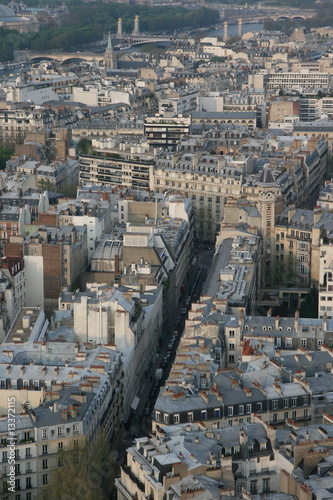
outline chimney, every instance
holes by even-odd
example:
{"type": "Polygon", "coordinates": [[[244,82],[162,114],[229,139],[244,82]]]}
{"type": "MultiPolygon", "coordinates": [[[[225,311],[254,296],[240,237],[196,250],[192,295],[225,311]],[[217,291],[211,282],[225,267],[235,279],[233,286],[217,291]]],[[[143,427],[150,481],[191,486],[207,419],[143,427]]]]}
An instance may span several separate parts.
{"type": "Polygon", "coordinates": [[[117,253],[115,256],[115,274],[119,274],[119,256],[117,253]]]}
{"type": "Polygon", "coordinates": [[[320,210],[315,210],[314,212],[313,221],[313,225],[315,225],[319,223],[320,219],[322,214],[320,210]]]}
{"type": "Polygon", "coordinates": [[[299,316],[299,312],[297,309],[295,313],[294,327],[297,332],[298,329],[299,316]]]}
{"type": "Polygon", "coordinates": [[[59,408],[59,404],[58,402],[54,402],[53,408],[53,412],[58,412],[59,408]]]}
{"type": "Polygon", "coordinates": [[[68,420],[68,413],[66,409],[65,409],[63,410],[62,411],[62,419],[66,421],[68,420]]]}
{"type": "Polygon", "coordinates": [[[276,316],[275,321],[275,329],[278,329],[279,327],[279,322],[280,316],[278,316],[280,315],[276,316]]]}
{"type": "Polygon", "coordinates": [[[242,428],[241,430],[240,428],[239,435],[240,441],[240,445],[247,445],[248,443],[248,436],[246,430],[242,428]]]}
{"type": "Polygon", "coordinates": [[[296,210],[295,205],[291,205],[288,210],[288,223],[290,224],[292,219],[296,212],[296,210]]]}
{"type": "Polygon", "coordinates": [[[270,307],[267,311],[267,316],[270,317],[271,317],[271,316],[272,311],[270,307]]]}

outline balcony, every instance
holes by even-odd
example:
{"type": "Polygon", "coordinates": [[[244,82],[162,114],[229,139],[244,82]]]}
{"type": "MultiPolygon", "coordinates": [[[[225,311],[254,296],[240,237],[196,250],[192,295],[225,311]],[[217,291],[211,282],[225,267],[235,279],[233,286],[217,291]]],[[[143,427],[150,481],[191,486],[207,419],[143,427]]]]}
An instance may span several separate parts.
{"type": "Polygon", "coordinates": [[[133,474],[130,468],[126,465],[125,464],[122,468],[126,475],[130,478],[132,482],[134,482],[143,493],[145,492],[145,488],[143,483],[133,474]]]}

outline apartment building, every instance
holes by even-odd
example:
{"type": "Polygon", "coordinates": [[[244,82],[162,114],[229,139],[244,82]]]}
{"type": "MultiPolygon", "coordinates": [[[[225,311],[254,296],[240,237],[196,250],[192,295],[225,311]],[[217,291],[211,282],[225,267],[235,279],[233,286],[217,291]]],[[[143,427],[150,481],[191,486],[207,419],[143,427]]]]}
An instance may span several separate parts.
{"type": "Polygon", "coordinates": [[[147,136],[148,143],[156,147],[163,147],[174,150],[182,138],[188,136],[190,132],[191,121],[191,117],[184,117],[181,115],[173,115],[173,113],[169,113],[171,116],[164,112],[164,116],[154,115],[156,116],[147,116],[144,121],[144,135],[147,136]]]}
{"type": "Polygon", "coordinates": [[[138,143],[137,141],[127,142],[120,142],[112,141],[106,144],[94,139],[92,145],[96,152],[96,155],[80,155],[79,161],[80,165],[80,183],[102,184],[120,186],[141,190],[146,190],[153,189],[153,171],[155,154],[150,149],[148,143],[138,143]]]}
{"type": "Polygon", "coordinates": [[[241,184],[244,173],[252,171],[252,159],[251,155],[238,156],[234,157],[228,156],[218,156],[198,151],[198,152],[166,154],[160,155],[156,161],[154,173],[154,188],[156,192],[161,193],[169,190],[182,193],[191,200],[196,216],[196,224],[195,229],[196,237],[205,240],[213,240],[218,230],[222,215],[225,198],[229,195],[237,196],[241,195],[241,184]]]}
{"type": "Polygon", "coordinates": [[[9,103],[0,109],[0,124],[1,122],[0,130],[1,138],[4,140],[8,139],[14,141],[22,142],[27,133],[31,132],[31,130],[36,129],[43,128],[51,125],[54,120],[54,115],[51,110],[44,108],[37,108],[33,105],[26,103],[11,104],[9,103]]]}
{"type": "Polygon", "coordinates": [[[29,293],[26,298],[28,306],[43,305],[47,310],[55,306],[61,289],[66,285],[73,286],[87,266],[88,262],[87,237],[87,227],[68,225],[60,228],[52,227],[44,227],[32,232],[31,236],[21,237],[11,237],[9,243],[4,244],[4,253],[6,257],[24,257],[27,283],[26,284],[29,293]]]}
{"type": "Polygon", "coordinates": [[[150,495],[155,500],[161,500],[163,496],[181,498],[189,494],[194,498],[203,495],[215,499],[227,497],[242,499],[249,498],[253,494],[267,494],[271,491],[279,491],[279,476],[277,464],[272,454],[274,443],[272,431],[259,418],[258,421],[229,429],[205,429],[200,425],[189,423],[185,426],[178,425],[156,429],[152,437],[137,438],[132,447],[128,448],[126,465],[121,468],[121,477],[116,479],[118,498],[130,500],[134,495],[143,500],[146,495],[150,495]],[[246,492],[247,496],[242,496],[246,492]]]}
{"type": "Polygon", "coordinates": [[[291,91],[289,90],[303,91],[309,89],[327,90],[329,87],[329,74],[324,72],[307,72],[305,71],[300,73],[294,72],[288,72],[270,73],[268,79],[267,86],[267,90],[276,90],[291,91]]]}
{"type": "Polygon", "coordinates": [[[257,111],[224,111],[222,112],[193,112],[191,116],[192,116],[192,124],[200,123],[211,124],[224,124],[243,125],[247,126],[249,130],[256,130],[257,111]]]}
{"type": "Polygon", "coordinates": [[[72,310],[74,319],[73,332],[76,339],[80,342],[111,346],[123,355],[124,384],[127,389],[123,400],[124,422],[130,416],[131,406],[136,396],[140,396],[140,388],[145,378],[151,362],[157,351],[162,330],[162,288],[158,286],[151,286],[142,294],[138,288],[133,286],[112,288],[108,285],[88,284],[87,291],[71,293],[67,289],[59,296],[59,311],[72,310]]]}
{"type": "MultiPolygon", "coordinates": [[[[122,407],[123,385],[121,354],[110,347],[96,347],[65,343],[35,343],[9,343],[1,345],[0,389],[2,396],[2,413],[7,413],[7,397],[14,398],[16,413],[16,427],[15,434],[16,442],[15,465],[16,477],[15,481],[16,493],[20,498],[34,500],[39,496],[43,486],[48,484],[53,471],[62,466],[62,460],[59,452],[79,447],[81,443],[94,438],[97,429],[102,430],[111,441],[117,442],[122,424],[122,407]]],[[[15,497],[8,491],[7,476],[9,469],[8,460],[9,456],[7,419],[2,417],[0,421],[0,432],[1,436],[0,451],[2,474],[0,493],[2,499],[11,500],[15,497]]]]}
{"type": "Polygon", "coordinates": [[[75,186],[78,184],[79,176],[79,162],[75,159],[68,158],[62,162],[56,161],[49,163],[44,162],[37,166],[36,170],[37,186],[40,188],[58,191],[69,186],[75,186]]]}
{"type": "Polygon", "coordinates": [[[105,199],[82,199],[80,195],[76,200],[70,202],[66,202],[58,206],[56,211],[57,215],[57,219],[60,226],[74,225],[75,226],[87,226],[88,261],[89,263],[95,249],[96,241],[100,240],[104,234],[108,234],[111,230],[112,223],[111,218],[110,202],[108,200],[107,192],[101,195],[105,199]]]}
{"type": "Polygon", "coordinates": [[[3,257],[0,262],[1,269],[0,276],[1,299],[0,303],[1,311],[1,325],[0,336],[2,343],[10,327],[10,326],[22,307],[24,307],[26,302],[26,279],[23,259],[18,257],[3,257]]]}
{"type": "Polygon", "coordinates": [[[31,224],[31,219],[29,207],[26,205],[23,207],[16,207],[8,205],[6,206],[1,205],[0,208],[0,247],[3,252],[3,243],[8,243],[11,236],[22,236],[24,233],[24,224],[31,224]]]}
{"type": "Polygon", "coordinates": [[[256,315],[259,290],[261,279],[261,239],[258,235],[252,234],[244,229],[236,228],[231,226],[223,227],[222,231],[218,233],[215,245],[216,249],[210,269],[202,291],[202,296],[216,298],[215,303],[220,310],[228,314],[239,314],[244,311],[250,315],[256,315]]]}
{"type": "Polygon", "coordinates": [[[308,137],[323,138],[327,144],[329,153],[332,154],[333,142],[333,125],[331,121],[319,119],[311,122],[303,121],[295,122],[294,125],[292,135],[295,137],[308,137]]]}

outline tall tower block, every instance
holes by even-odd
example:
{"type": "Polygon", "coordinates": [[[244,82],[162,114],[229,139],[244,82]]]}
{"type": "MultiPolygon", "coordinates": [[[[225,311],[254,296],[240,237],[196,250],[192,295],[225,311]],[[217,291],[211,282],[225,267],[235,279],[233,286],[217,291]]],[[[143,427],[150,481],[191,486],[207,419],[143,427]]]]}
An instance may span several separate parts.
{"type": "Polygon", "coordinates": [[[108,39],[107,46],[104,57],[104,61],[106,70],[110,70],[117,69],[117,61],[115,55],[113,51],[110,33],[108,35],[108,39]]]}
{"type": "Polygon", "coordinates": [[[117,24],[117,38],[120,39],[121,39],[123,35],[122,24],[122,18],[119,18],[117,24]]]}
{"type": "Polygon", "coordinates": [[[225,20],[224,25],[223,31],[224,35],[223,38],[225,42],[228,38],[228,22],[226,21],[225,20]]]}
{"type": "Polygon", "coordinates": [[[243,23],[242,19],[238,19],[238,37],[241,38],[242,36],[242,27],[243,23]]]}
{"type": "Polygon", "coordinates": [[[139,30],[139,16],[136,15],[134,21],[134,27],[132,35],[135,36],[139,35],[140,31],[139,30]]]}

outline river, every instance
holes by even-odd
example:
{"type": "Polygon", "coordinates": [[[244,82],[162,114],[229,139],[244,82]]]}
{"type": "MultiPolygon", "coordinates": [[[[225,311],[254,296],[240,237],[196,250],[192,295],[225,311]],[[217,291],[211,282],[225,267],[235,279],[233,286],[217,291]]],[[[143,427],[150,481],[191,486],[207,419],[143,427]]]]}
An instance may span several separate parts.
{"type": "MultiPolygon", "coordinates": [[[[263,30],[264,25],[262,24],[264,23],[244,23],[242,29],[242,34],[249,32],[259,31],[263,30]]],[[[215,29],[211,29],[207,31],[207,36],[218,36],[223,38],[224,32],[223,26],[220,27],[222,28],[215,29]]],[[[228,34],[229,38],[238,36],[238,25],[236,24],[230,24],[228,30],[228,34]]]]}

